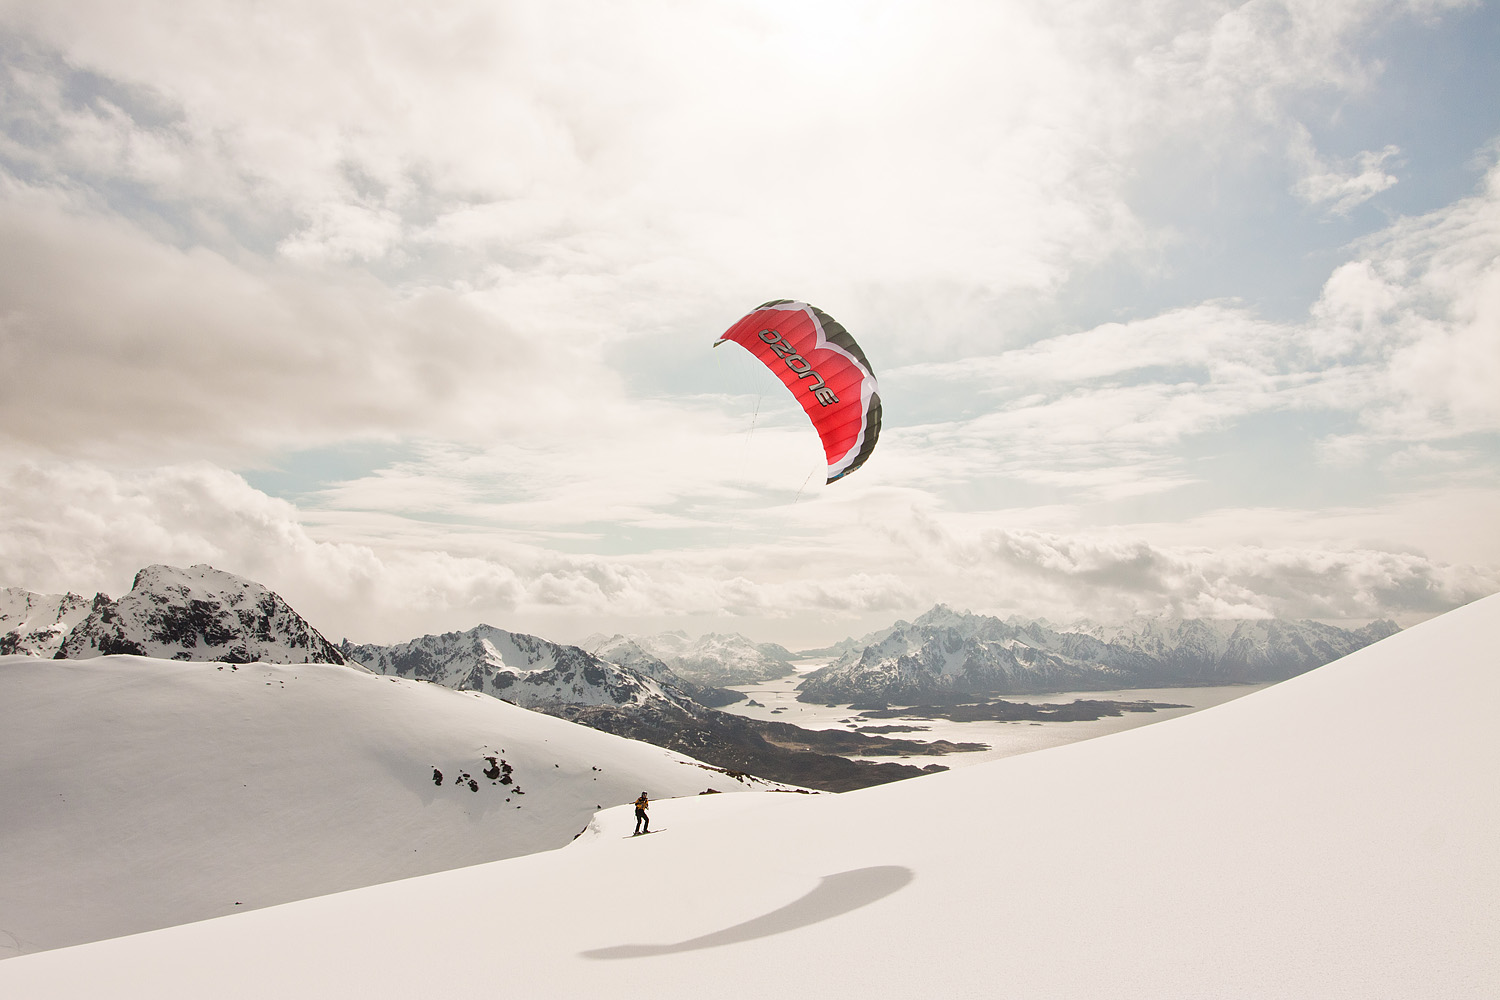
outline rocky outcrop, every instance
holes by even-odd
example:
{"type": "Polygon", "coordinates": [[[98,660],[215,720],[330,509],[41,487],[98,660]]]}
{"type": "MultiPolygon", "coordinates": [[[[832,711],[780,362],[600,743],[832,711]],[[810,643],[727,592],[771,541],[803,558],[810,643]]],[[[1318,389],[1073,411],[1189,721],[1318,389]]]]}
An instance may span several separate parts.
{"type": "Polygon", "coordinates": [[[17,588],[0,588],[0,655],[18,654],[52,657],[73,627],[88,613],[91,603],[87,598],[70,592],[65,594],[38,594],[17,588]]]}
{"type": "Polygon", "coordinates": [[[260,584],[202,564],[186,568],[153,565],[139,571],[130,592],[116,601],[101,593],[96,595],[88,612],[72,629],[55,654],[56,659],[79,659],[115,654],[131,654],[166,659],[195,661],[295,663],[309,662],[342,664],[345,660],[338,650],[279,596],[260,584]]]}

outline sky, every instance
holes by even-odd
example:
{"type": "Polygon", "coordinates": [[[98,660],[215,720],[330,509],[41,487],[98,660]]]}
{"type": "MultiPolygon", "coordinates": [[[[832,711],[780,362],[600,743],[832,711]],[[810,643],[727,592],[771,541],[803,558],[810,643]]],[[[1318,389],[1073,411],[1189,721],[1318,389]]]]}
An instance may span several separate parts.
{"type": "Polygon", "coordinates": [[[387,643],[482,623],[570,642],[595,632],[732,631],[802,649],[912,617],[939,602],[984,613],[1105,620],[1138,614],[1418,621],[1500,589],[1500,9],[1456,0],[850,3],[774,0],[472,3],[0,2],[0,587],[121,595],[142,565],[208,563],[274,588],[333,639],[387,643]],[[879,380],[885,420],[876,453],[856,474],[826,486],[817,435],[773,374],[717,336],[756,304],[783,296],[816,303],[858,338],[879,380]]]}

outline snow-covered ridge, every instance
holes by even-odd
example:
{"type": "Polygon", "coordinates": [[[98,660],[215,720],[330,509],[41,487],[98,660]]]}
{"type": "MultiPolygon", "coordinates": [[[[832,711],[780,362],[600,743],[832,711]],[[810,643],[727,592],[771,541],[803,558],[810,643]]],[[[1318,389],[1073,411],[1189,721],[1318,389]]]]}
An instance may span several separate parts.
{"type": "Polygon", "coordinates": [[[694,640],[680,630],[649,635],[593,634],[583,641],[583,647],[601,658],[647,670],[653,661],[664,665],[678,676],[700,685],[719,686],[756,683],[780,677],[792,672],[790,652],[775,644],[754,642],[740,634],[707,633],[694,640]]]}
{"type": "Polygon", "coordinates": [[[344,663],[339,651],[280,597],[259,583],[201,564],[183,568],[155,564],[137,573],[130,592],[116,601],[98,593],[87,614],[75,625],[55,655],[59,659],[80,659],[112,654],[128,654],[189,661],[304,663],[344,663]]]}
{"type": "Polygon", "coordinates": [[[88,612],[91,606],[89,599],[77,594],[37,594],[18,588],[0,588],[0,655],[17,654],[50,657],[54,655],[68,633],[88,612]]]}
{"type": "Polygon", "coordinates": [[[802,700],[830,703],[870,701],[914,702],[958,694],[986,695],[1204,684],[1255,683],[1284,679],[1334,660],[1399,630],[1394,622],[1380,621],[1353,631],[1312,621],[1143,618],[1116,625],[1077,624],[1060,630],[1042,621],[1003,620],[938,605],[911,623],[903,622],[845,645],[839,658],[809,676],[799,689],[802,700]]]}
{"type": "Polygon", "coordinates": [[[467,631],[425,636],[390,646],[344,643],[341,650],[347,658],[381,674],[417,678],[459,690],[482,692],[527,707],[543,707],[561,704],[596,706],[640,707],[652,704],[684,704],[684,696],[656,678],[600,658],[582,649],[481,624],[467,631]]]}

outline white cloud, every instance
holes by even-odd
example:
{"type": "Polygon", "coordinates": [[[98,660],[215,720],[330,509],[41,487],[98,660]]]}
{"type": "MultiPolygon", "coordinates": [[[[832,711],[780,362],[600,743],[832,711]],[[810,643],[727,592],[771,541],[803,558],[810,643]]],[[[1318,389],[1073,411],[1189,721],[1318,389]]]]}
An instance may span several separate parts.
{"type": "Polygon", "coordinates": [[[204,239],[252,238],[297,260],[354,260],[492,291],[503,304],[519,299],[560,326],[602,337],[653,331],[618,319],[629,301],[708,295],[727,313],[771,289],[856,303],[849,317],[865,328],[912,329],[942,302],[964,313],[938,330],[1006,332],[981,318],[999,295],[1055,291],[1074,270],[1153,243],[1125,199],[1133,158],[1176,134],[1208,148],[1238,142],[1245,127],[1283,121],[1287,97],[1320,86],[1359,88],[1370,74],[1349,45],[1370,21],[1408,9],[1403,3],[1113,4],[984,4],[791,5],[741,2],[700,9],[662,1],[602,12],[596,5],[459,3],[423,13],[399,4],[139,3],[14,4],[0,18],[31,53],[7,104],[30,123],[9,146],[38,176],[91,187],[118,203],[117,179],[141,186],[131,210],[153,211],[204,239]]]}
{"type": "Polygon", "coordinates": [[[399,217],[391,210],[348,204],[327,204],[318,207],[310,224],[289,236],[278,245],[278,252],[296,261],[318,263],[326,261],[371,260],[382,257],[397,245],[403,232],[399,217]]]}
{"type": "Polygon", "coordinates": [[[1386,162],[1400,154],[1398,146],[1389,145],[1379,152],[1363,151],[1354,157],[1351,165],[1331,165],[1316,155],[1309,142],[1308,146],[1295,152],[1304,174],[1293,187],[1293,193],[1310,205],[1326,205],[1330,214],[1343,216],[1379,193],[1395,185],[1399,179],[1384,170],[1386,162]]]}
{"type": "Polygon", "coordinates": [[[970,593],[984,595],[991,607],[1047,610],[1063,617],[1085,607],[1092,618],[1164,613],[1195,617],[1304,617],[1355,619],[1389,615],[1423,617],[1493,592],[1500,584],[1500,572],[1442,564],[1416,554],[1346,548],[1272,548],[1234,545],[1209,548],[1162,546],[1125,532],[1064,536],[1021,530],[989,529],[945,536],[944,543],[971,573],[970,593]]]}
{"type": "Polygon", "coordinates": [[[394,290],[357,271],[239,262],[208,250],[167,247],[121,219],[93,216],[55,193],[10,184],[0,199],[0,243],[10,250],[0,276],[0,334],[3,434],[13,445],[161,460],[199,454],[242,463],[273,449],[308,447],[334,440],[443,432],[462,436],[493,435],[531,423],[563,420],[583,400],[606,401],[619,393],[600,361],[529,329],[524,334],[488,297],[435,287],[394,290]],[[569,393],[555,391],[554,372],[568,372],[569,393]]]}
{"type": "Polygon", "coordinates": [[[1411,621],[1500,588],[1500,572],[1389,549],[1350,547],[1306,538],[1297,546],[1165,544],[1128,531],[1067,533],[993,527],[993,521],[912,506],[909,498],[882,492],[782,507],[765,519],[783,525],[781,536],[754,525],[746,542],[614,555],[560,553],[490,528],[452,529],[377,515],[305,512],[253,490],[238,477],[207,465],[167,467],[147,473],[119,473],[91,464],[10,467],[0,482],[0,560],[11,584],[42,591],[102,589],[119,595],[138,568],[151,562],[208,563],[267,583],[333,637],[386,642],[483,621],[574,641],[600,627],[734,629],[808,645],[921,610],[938,598],[980,609],[1069,617],[1083,609],[1100,618],[1137,613],[1353,618],[1395,615],[1411,621]]]}

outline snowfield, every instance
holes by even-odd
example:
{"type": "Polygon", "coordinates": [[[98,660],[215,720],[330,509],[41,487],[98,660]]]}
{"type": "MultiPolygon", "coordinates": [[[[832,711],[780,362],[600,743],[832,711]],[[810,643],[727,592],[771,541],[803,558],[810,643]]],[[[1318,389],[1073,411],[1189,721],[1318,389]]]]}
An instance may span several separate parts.
{"type": "MultiPolygon", "coordinates": [[[[0,962],[0,995],[20,997],[730,997],[1433,998],[1500,996],[1500,747],[1497,595],[1415,627],[1314,671],[1213,709],[1097,739],[847,794],[704,796],[657,803],[652,837],[630,839],[627,809],[596,815],[587,835],[563,849],[0,962]]],[[[60,814],[36,821],[55,831],[72,821],[60,814]]]]}
{"type": "Polygon", "coordinates": [[[537,714],[489,697],[331,664],[222,664],[114,656],[68,661],[0,656],[0,957],[106,938],[558,847],[583,830],[598,807],[632,801],[643,790],[663,796],[772,787],[760,782],[743,783],[676,753],[537,714]]]}

